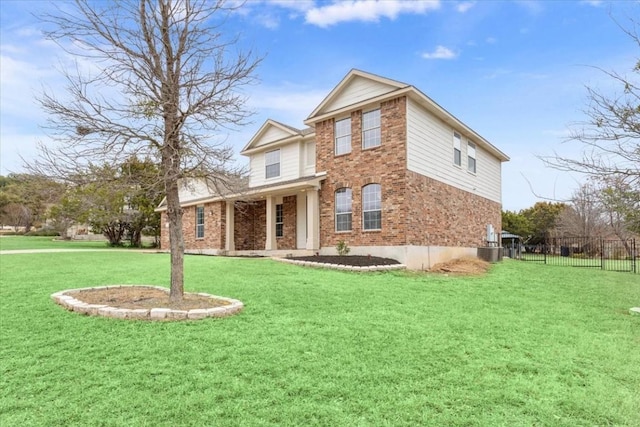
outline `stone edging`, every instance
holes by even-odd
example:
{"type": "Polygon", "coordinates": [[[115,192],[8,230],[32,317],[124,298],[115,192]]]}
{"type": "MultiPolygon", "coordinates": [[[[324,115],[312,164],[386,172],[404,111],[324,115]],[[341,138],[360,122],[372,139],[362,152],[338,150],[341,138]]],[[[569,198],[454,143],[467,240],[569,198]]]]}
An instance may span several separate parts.
{"type": "MultiPolygon", "coordinates": [[[[81,301],[65,293],[72,292],[126,287],[127,285],[115,286],[108,286],[70,289],[54,293],[50,296],[55,302],[70,311],[91,316],[98,316],[123,319],[148,320],[196,320],[213,317],[225,317],[238,313],[243,309],[244,305],[241,301],[225,297],[216,296],[204,293],[196,293],[196,295],[205,296],[212,298],[229,302],[229,305],[205,309],[177,310],[166,308],[136,309],[130,309],[113,307],[105,305],[89,304],[81,301]]],[[[168,289],[157,286],[133,285],[137,287],[143,287],[161,290],[168,293],[168,289]]]]}
{"type": "Polygon", "coordinates": [[[326,268],[332,269],[352,271],[368,272],[371,271],[386,271],[406,269],[406,265],[402,264],[367,266],[365,267],[324,263],[297,260],[275,257],[271,259],[278,261],[302,266],[326,268]]]}

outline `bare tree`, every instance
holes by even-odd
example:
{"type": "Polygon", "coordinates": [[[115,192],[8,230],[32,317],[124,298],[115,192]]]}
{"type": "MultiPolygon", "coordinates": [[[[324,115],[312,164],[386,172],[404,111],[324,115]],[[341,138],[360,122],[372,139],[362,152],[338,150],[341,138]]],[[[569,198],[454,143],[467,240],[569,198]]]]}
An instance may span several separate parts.
{"type": "Polygon", "coordinates": [[[601,190],[593,183],[587,183],[582,185],[574,191],[566,207],[560,215],[558,223],[558,228],[562,235],[570,237],[588,237],[601,236],[604,230],[606,224],[603,218],[603,211],[601,201],[601,190]]]}
{"type": "Polygon", "coordinates": [[[228,15],[237,5],[236,1],[230,6],[223,0],[126,0],[114,2],[94,2],[76,0],[74,10],[67,10],[67,4],[59,7],[57,14],[43,18],[54,27],[47,35],[76,57],[76,68],[63,72],[68,83],[65,98],[46,92],[39,99],[49,116],[48,129],[58,144],[54,146],[40,145],[39,159],[28,164],[30,170],[46,175],[66,178],[88,176],[80,172],[93,164],[119,164],[132,156],[154,159],[158,163],[159,177],[165,189],[171,253],[171,301],[182,300],[184,280],[183,268],[184,244],[182,229],[182,212],[178,195],[179,180],[190,177],[202,177],[215,186],[225,187],[225,176],[237,176],[228,172],[233,151],[218,138],[221,128],[242,125],[249,115],[241,89],[255,80],[254,73],[260,61],[252,52],[237,52],[237,38],[225,39],[222,28],[228,15]]]}
{"type": "Polygon", "coordinates": [[[629,239],[633,238],[636,233],[640,233],[640,192],[631,188],[631,186],[622,179],[618,178],[603,179],[600,199],[608,225],[611,231],[617,237],[622,241],[629,256],[633,258],[634,256],[631,245],[629,245],[629,239]]]}
{"type": "MultiPolygon", "coordinates": [[[[617,89],[613,91],[603,90],[596,87],[587,87],[588,105],[584,112],[587,119],[574,126],[567,141],[581,144],[581,155],[568,157],[557,154],[541,158],[546,164],[559,170],[583,173],[592,177],[621,180],[636,189],[640,188],[640,60],[637,60],[629,74],[624,74],[599,68],[617,89]]],[[[631,18],[629,28],[620,27],[633,41],[640,48],[639,22],[631,18]]]]}

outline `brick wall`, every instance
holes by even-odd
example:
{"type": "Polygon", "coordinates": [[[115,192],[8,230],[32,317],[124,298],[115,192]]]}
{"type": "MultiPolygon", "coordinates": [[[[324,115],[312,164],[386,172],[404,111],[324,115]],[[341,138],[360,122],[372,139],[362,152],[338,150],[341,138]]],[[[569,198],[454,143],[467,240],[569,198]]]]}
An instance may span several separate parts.
{"type": "MultiPolygon", "coordinates": [[[[182,220],[183,226],[183,234],[185,250],[214,249],[224,249],[225,245],[225,229],[226,215],[224,202],[209,203],[204,205],[204,238],[200,239],[196,238],[195,216],[196,206],[184,207],[182,220]]],[[[161,248],[167,250],[170,248],[169,239],[169,230],[167,226],[167,219],[166,212],[162,212],[161,217],[161,248]]]]}
{"type": "Polygon", "coordinates": [[[169,235],[169,230],[167,226],[168,222],[166,211],[161,212],[160,225],[160,249],[165,250],[170,250],[169,235]]]}
{"type": "Polygon", "coordinates": [[[411,200],[409,219],[407,223],[407,244],[419,246],[452,246],[471,247],[486,246],[486,224],[492,224],[498,233],[501,228],[501,205],[495,202],[424,176],[411,171],[407,171],[407,199],[411,200]]]}
{"type": "MultiPolygon", "coordinates": [[[[234,237],[236,250],[264,250],[266,242],[266,200],[250,202],[235,202],[234,208],[235,212],[234,220],[235,224],[234,237]]],[[[297,206],[296,195],[292,196],[283,197],[283,237],[277,239],[277,249],[296,249],[296,220],[297,206]]]]}
{"type": "Polygon", "coordinates": [[[406,239],[405,225],[408,212],[405,202],[406,148],[406,97],[402,97],[381,103],[381,146],[363,150],[362,145],[361,125],[362,109],[351,113],[352,128],[351,143],[352,153],[334,156],[334,120],[330,119],[316,124],[316,145],[317,171],[327,171],[327,178],[323,181],[320,193],[320,247],[334,247],[338,241],[344,240],[351,246],[370,246],[403,245],[406,239]],[[362,231],[362,187],[371,183],[381,184],[382,200],[382,229],[378,231],[362,231]],[[352,191],[352,232],[335,232],[334,204],[336,190],[343,187],[349,187],[352,191]]]}
{"type": "Polygon", "coordinates": [[[236,201],[234,207],[234,219],[235,227],[234,234],[235,250],[264,250],[266,241],[266,201],[262,201],[246,202],[236,201]]]}
{"type": "Polygon", "coordinates": [[[296,233],[297,199],[295,195],[291,196],[285,196],[283,199],[283,237],[277,238],[277,249],[295,249],[297,245],[296,238],[296,233]]]}

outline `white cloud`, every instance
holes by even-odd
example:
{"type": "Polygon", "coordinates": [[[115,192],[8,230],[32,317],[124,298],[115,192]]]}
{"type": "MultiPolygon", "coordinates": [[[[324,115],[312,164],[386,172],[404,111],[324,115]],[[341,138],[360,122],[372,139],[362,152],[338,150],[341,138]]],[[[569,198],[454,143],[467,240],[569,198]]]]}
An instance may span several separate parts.
{"type": "Polygon", "coordinates": [[[491,70],[484,75],[483,78],[488,79],[493,79],[507,75],[509,75],[513,73],[513,71],[509,69],[499,68],[491,70]]]}
{"type": "Polygon", "coordinates": [[[457,53],[446,47],[439,44],[433,52],[429,53],[422,53],[422,57],[426,59],[455,59],[458,55],[457,53]]]}
{"type": "Polygon", "coordinates": [[[357,21],[372,22],[378,22],[382,17],[394,20],[398,15],[406,13],[411,14],[418,14],[425,13],[430,10],[434,10],[440,7],[440,0],[418,0],[414,1],[398,0],[351,0],[349,1],[335,1],[334,3],[310,9],[306,12],[306,22],[321,27],[328,27],[343,22],[357,21]]]}
{"type": "Polygon", "coordinates": [[[311,9],[315,7],[315,0],[268,0],[267,3],[269,5],[273,5],[292,10],[299,12],[306,12],[311,9]]]}
{"type": "Polygon", "coordinates": [[[465,2],[461,2],[456,5],[456,10],[461,13],[464,13],[471,9],[471,8],[475,6],[476,2],[474,1],[463,1],[465,2]]]}
{"type": "Polygon", "coordinates": [[[535,0],[517,0],[516,3],[533,15],[537,15],[541,13],[544,9],[542,2],[535,0]]]}
{"type": "Polygon", "coordinates": [[[270,14],[266,14],[264,15],[260,15],[256,17],[256,21],[266,28],[273,30],[278,28],[280,23],[279,18],[270,14]]]}
{"type": "Polygon", "coordinates": [[[599,7],[603,5],[604,2],[600,0],[584,0],[580,2],[580,3],[595,7],[599,7]]]}

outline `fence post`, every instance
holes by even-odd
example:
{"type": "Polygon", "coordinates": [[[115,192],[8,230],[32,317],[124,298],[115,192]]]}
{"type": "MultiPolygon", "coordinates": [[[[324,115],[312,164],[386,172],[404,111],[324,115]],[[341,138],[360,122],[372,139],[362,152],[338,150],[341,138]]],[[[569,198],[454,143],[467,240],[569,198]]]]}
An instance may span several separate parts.
{"type": "Polygon", "coordinates": [[[637,259],[636,244],[636,240],[634,239],[633,238],[631,242],[632,246],[632,252],[631,256],[633,269],[633,273],[637,273],[637,259]]]}
{"type": "Polygon", "coordinates": [[[601,259],[601,269],[604,270],[605,270],[604,257],[604,252],[605,248],[604,243],[604,239],[602,238],[600,238],[601,259]]]}

